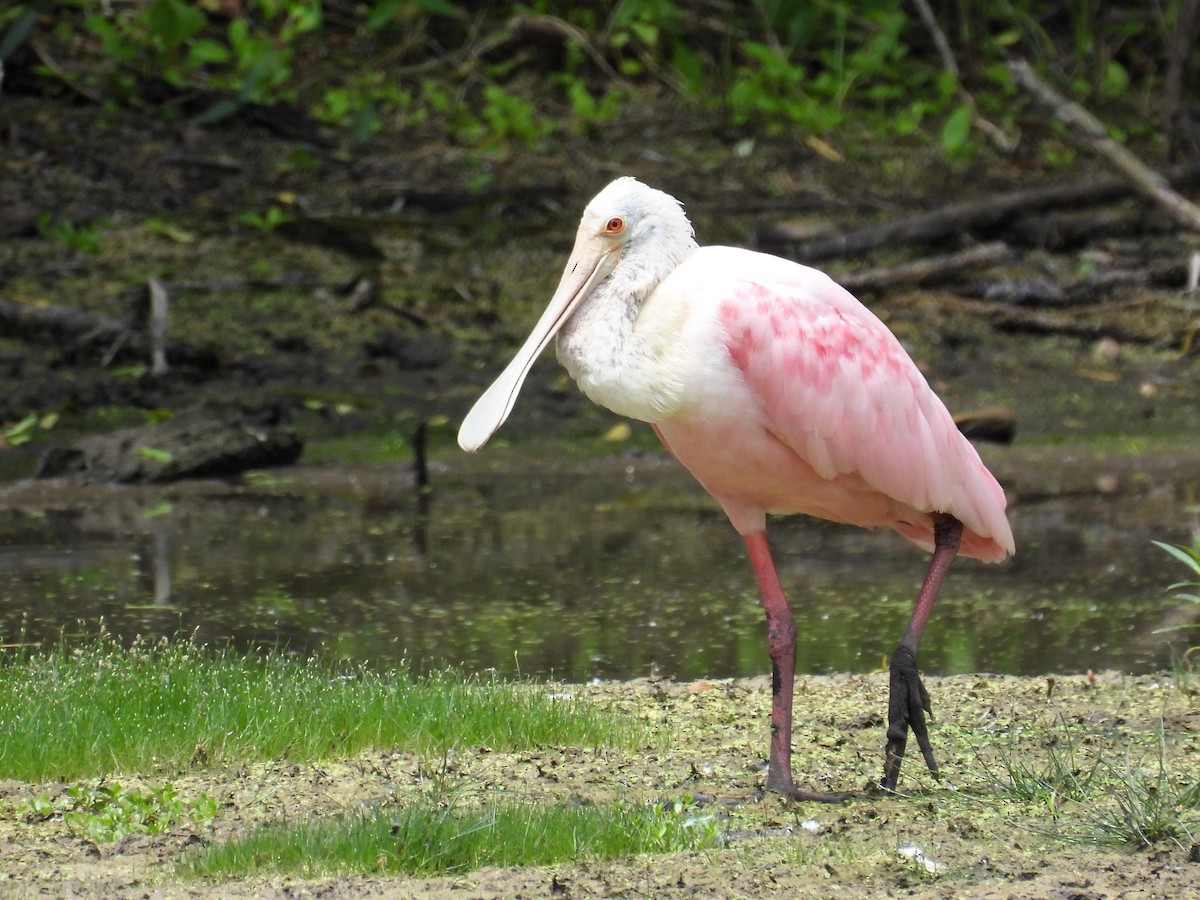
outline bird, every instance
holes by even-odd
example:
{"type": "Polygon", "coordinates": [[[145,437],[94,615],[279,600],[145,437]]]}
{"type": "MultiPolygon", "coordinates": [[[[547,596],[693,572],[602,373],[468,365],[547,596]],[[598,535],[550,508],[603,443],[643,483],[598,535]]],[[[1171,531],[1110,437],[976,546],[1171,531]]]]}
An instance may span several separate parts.
{"type": "Polygon", "coordinates": [[[931,703],[917,665],[920,642],[936,599],[955,555],[999,563],[1015,551],[1003,490],[895,335],[875,314],[825,273],[794,261],[745,248],[699,245],[680,200],[626,175],[609,183],[587,204],[557,290],[522,347],[462,420],[457,443],[467,452],[478,451],[507,419],[533,363],[554,339],[559,360],[587,398],[623,417],[648,422],[664,446],[720,505],[745,545],[761,593],[772,672],[770,738],[765,790],[799,800],[841,801],[847,795],[799,789],[791,766],[796,626],[774,564],[766,532],[767,516],[801,514],[869,529],[889,528],[932,555],[906,630],[890,658],[888,716],[881,790],[895,794],[910,731],[934,779],[940,775],[926,726],[931,703]]]}

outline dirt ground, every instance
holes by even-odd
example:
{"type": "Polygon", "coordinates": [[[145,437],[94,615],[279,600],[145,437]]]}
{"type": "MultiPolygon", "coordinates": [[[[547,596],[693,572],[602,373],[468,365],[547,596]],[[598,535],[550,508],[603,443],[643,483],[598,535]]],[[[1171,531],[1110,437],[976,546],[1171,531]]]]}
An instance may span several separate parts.
{"type": "Polygon", "coordinates": [[[1200,895],[1200,815],[1178,808],[1185,828],[1151,846],[1108,846],[1099,841],[1100,822],[1122,802],[1121,782],[1177,789],[1200,778],[1200,712],[1194,686],[1165,677],[1134,678],[1108,673],[1042,679],[973,675],[928,679],[937,718],[931,731],[944,774],[937,783],[911,758],[901,781],[906,797],[882,797],[870,790],[880,764],[886,687],[885,675],[804,678],[797,685],[796,767],[803,785],[853,794],[843,805],[799,804],[761,793],[770,689],[766,679],[684,683],[657,681],[531,688],[570,692],[648,723],[649,742],[631,750],[544,747],[511,754],[464,746],[436,764],[385,748],[351,759],[193,769],[185,773],[115,774],[109,779],[130,788],[171,782],[185,799],[204,791],[220,802],[212,822],[156,836],[131,835],[112,844],[97,844],[71,832],[59,815],[35,822],[23,811],[30,796],[62,792],[64,785],[0,784],[0,893],[5,896],[429,898],[574,897],[828,897],[899,896],[929,898],[1178,898],[1200,895]],[[685,800],[715,819],[722,839],[711,848],[681,854],[606,861],[584,859],[538,868],[492,868],[425,879],[361,874],[308,878],[293,874],[226,883],[188,882],[175,868],[185,854],[265,822],[329,814],[446,791],[460,803],[506,799],[685,800]],[[1107,787],[1079,800],[1020,799],[1011,789],[1014,772],[1050,773],[1056,752],[1084,771],[1096,766],[1107,787]]]}

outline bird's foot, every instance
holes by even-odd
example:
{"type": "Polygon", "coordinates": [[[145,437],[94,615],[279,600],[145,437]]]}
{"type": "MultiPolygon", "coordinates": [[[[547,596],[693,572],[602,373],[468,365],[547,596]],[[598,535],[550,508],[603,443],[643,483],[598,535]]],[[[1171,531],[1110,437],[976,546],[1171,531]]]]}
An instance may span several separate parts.
{"type": "Polygon", "coordinates": [[[783,795],[794,801],[805,802],[842,803],[849,799],[851,795],[846,793],[824,792],[809,791],[796,788],[790,775],[786,776],[781,776],[769,769],[766,785],[766,792],[783,795]]]}
{"type": "Polygon", "coordinates": [[[934,778],[938,778],[938,769],[932,750],[927,729],[926,714],[931,714],[930,697],[922,682],[917,668],[915,651],[902,643],[893,654],[890,665],[890,689],[885,767],[880,786],[885,792],[895,793],[910,728],[915,737],[927,765],[934,778]]]}

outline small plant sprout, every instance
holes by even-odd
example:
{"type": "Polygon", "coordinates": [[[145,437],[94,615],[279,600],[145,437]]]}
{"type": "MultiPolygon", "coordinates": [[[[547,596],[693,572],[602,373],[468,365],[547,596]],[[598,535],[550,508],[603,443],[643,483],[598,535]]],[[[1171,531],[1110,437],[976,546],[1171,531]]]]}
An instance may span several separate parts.
{"type": "Polygon", "coordinates": [[[204,825],[215,816],[219,804],[210,796],[202,792],[190,801],[185,801],[171,783],[144,790],[123,787],[120,783],[101,781],[94,784],[78,783],[69,787],[56,799],[44,793],[29,798],[19,810],[26,822],[35,823],[60,816],[71,832],[99,843],[110,843],[132,833],[158,834],[180,825],[204,825]]]}
{"type": "MultiPolygon", "coordinates": [[[[1156,546],[1176,559],[1195,577],[1191,580],[1182,580],[1168,586],[1167,590],[1172,591],[1178,600],[1200,605],[1200,533],[1193,538],[1192,546],[1173,545],[1157,541],[1152,542],[1156,546]]],[[[1178,625],[1162,631],[1177,630],[1188,627],[1188,625],[1178,625]]]]}

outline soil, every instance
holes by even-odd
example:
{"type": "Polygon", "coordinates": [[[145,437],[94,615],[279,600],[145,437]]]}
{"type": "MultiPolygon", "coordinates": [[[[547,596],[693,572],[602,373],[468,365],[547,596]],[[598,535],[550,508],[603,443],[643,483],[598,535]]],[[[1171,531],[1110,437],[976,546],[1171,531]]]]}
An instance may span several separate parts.
{"type": "MultiPolygon", "coordinates": [[[[386,133],[365,147],[348,147],[303,120],[288,125],[252,110],[211,128],[80,100],[5,93],[0,186],[0,297],[25,304],[72,306],[132,321],[149,276],[163,278],[173,296],[167,374],[153,375],[141,350],[92,344],[84,337],[0,335],[0,423],[9,425],[31,412],[58,414],[55,430],[0,456],[9,477],[28,475],[45,445],[210,400],[285,409],[312,440],[392,429],[408,435],[419,421],[456,420],[549,296],[584,201],[611,177],[631,172],[688,200],[703,242],[751,245],[765,214],[824,228],[1025,184],[1030,171],[987,157],[953,167],[917,147],[862,145],[836,164],[795,137],[748,135],[716,127],[660,96],[598,135],[564,138],[538,150],[482,153],[431,132],[386,133]],[[43,214],[95,233],[99,246],[88,248],[37,221],[43,214]],[[235,223],[239,214],[264,215],[274,206],[291,220],[276,228],[235,223]]],[[[1107,765],[1152,771],[1160,723],[1176,778],[1196,781],[1200,719],[1194,691],[1168,678],[1060,676],[1050,697],[1047,680],[982,675],[929,680],[945,780],[937,785],[910,759],[904,776],[905,798],[881,798],[863,789],[879,774],[885,677],[805,678],[798,691],[797,769],[809,786],[855,792],[844,806],[804,805],[760,794],[769,689],[764,680],[686,684],[647,681],[568,688],[652,722],[662,742],[633,751],[542,748],[515,755],[461,747],[442,774],[471,797],[689,798],[720,820],[724,845],[683,855],[471,872],[421,880],[368,874],[207,884],[181,880],[173,867],[190,849],[281,817],[328,813],[432,791],[426,761],[385,748],[361,758],[112,775],[126,785],[174,783],[185,797],[208,792],[222,804],[212,824],[98,845],[71,833],[60,817],[28,821],[24,801],[64,786],[0,783],[0,893],[13,896],[212,897],[851,897],[1162,898],[1200,895],[1200,850],[1185,831],[1147,847],[1105,847],[1094,842],[1096,816],[1118,798],[1022,803],[1004,790],[1008,763],[1043,764],[1068,733],[1107,765]],[[899,851],[915,844],[935,871],[899,851]]],[[[1200,370],[1173,342],[1192,314],[1160,289],[1142,289],[1104,313],[1120,325],[1166,336],[1159,346],[997,333],[919,290],[887,298],[887,317],[957,407],[1023,399],[1019,434],[1107,434],[1141,430],[1195,434],[1194,403],[1200,370]],[[1041,387],[1021,397],[1032,370],[1041,387]]],[[[543,365],[507,433],[593,433],[606,421],[543,365]]],[[[1043,263],[1053,273],[1082,263],[1077,255],[1043,263]]]]}
{"type": "Polygon", "coordinates": [[[797,803],[762,793],[770,684],[764,679],[685,683],[646,680],[581,686],[544,685],[530,689],[568,692],[633,716],[649,726],[647,745],[628,750],[543,747],[512,754],[465,746],[436,761],[382,749],[351,759],[213,767],[200,763],[187,773],[111,776],[125,788],[171,782],[186,800],[203,791],[221,804],[212,822],[100,845],[72,832],[59,816],[39,821],[22,812],[30,796],[60,794],[64,785],[0,784],[0,892],[8,896],[249,897],[744,897],[906,896],[928,898],[1178,898],[1200,894],[1200,850],[1196,809],[1175,809],[1192,827],[1149,845],[1108,845],[1099,839],[1101,821],[1120,807],[1121,789],[1095,789],[1081,800],[1048,794],[1023,801],[1011,788],[1014,773],[1054,774],[1056,755],[1081,775],[1096,765],[1109,788],[1123,779],[1178,790],[1200,777],[1200,715],[1194,686],[1167,678],[1109,674],[1030,679],[976,675],[928,679],[936,716],[931,732],[943,774],[937,783],[910,757],[902,777],[903,797],[883,797],[869,788],[881,767],[886,675],[814,677],[799,681],[795,764],[802,786],[852,794],[841,804],[797,803]],[[710,848],[680,854],[615,860],[582,859],[536,868],[496,868],[424,878],[371,874],[291,874],[224,883],[188,881],[176,866],[187,854],[264,822],[321,815],[429,795],[453,796],[456,803],[567,798],[582,802],[681,800],[715,819],[722,838],[710,848]],[[1159,761],[1164,760],[1167,781],[1158,781],[1159,761]]]}

